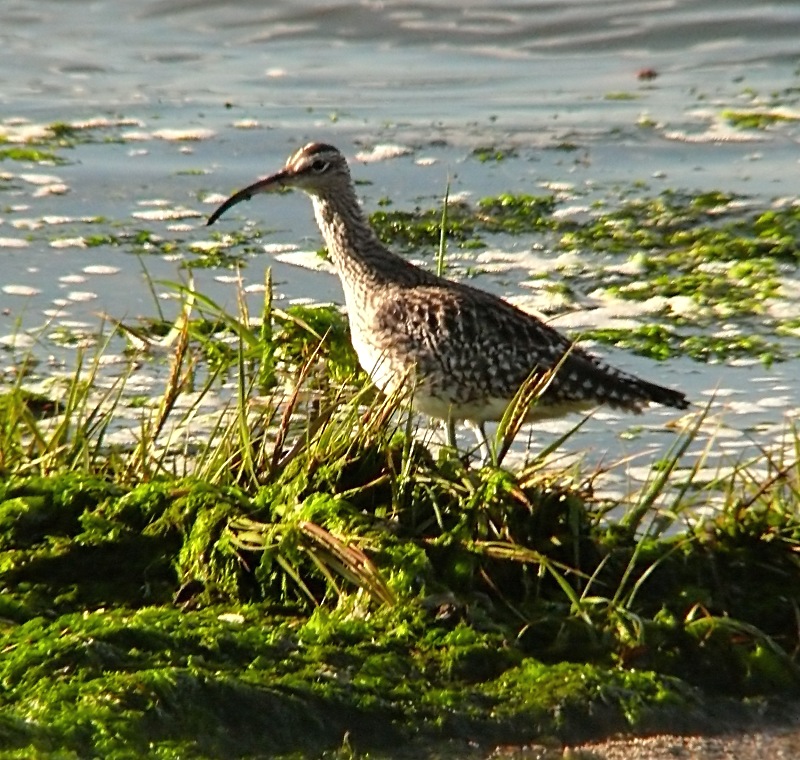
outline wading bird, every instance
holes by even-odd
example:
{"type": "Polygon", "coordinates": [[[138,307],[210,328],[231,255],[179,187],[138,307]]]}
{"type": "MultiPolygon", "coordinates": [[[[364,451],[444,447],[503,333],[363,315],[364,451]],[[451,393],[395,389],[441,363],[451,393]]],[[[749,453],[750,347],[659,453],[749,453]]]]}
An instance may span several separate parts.
{"type": "Polygon", "coordinates": [[[572,342],[542,320],[485,291],[435,275],[412,264],[388,249],[379,239],[360,208],[347,162],[341,152],[329,144],[311,143],[293,153],[281,170],[235,193],[215,210],[207,222],[212,224],[231,207],[258,194],[296,187],[310,196],[318,225],[343,288],[353,345],[361,365],[377,387],[389,395],[405,387],[411,391],[413,407],[419,412],[448,421],[448,443],[455,448],[454,421],[470,422],[479,434],[484,455],[489,451],[483,423],[499,420],[521,386],[531,377],[548,378],[526,416],[528,421],[552,418],[602,405],[639,414],[649,402],[685,410],[689,404],[683,393],[647,381],[611,366],[572,342]]]}

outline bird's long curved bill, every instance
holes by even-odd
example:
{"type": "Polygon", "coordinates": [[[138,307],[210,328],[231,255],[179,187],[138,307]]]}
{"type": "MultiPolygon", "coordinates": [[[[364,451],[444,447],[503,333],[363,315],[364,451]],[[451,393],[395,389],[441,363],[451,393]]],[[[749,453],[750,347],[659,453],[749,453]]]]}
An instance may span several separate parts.
{"type": "Polygon", "coordinates": [[[210,216],[207,221],[207,225],[211,225],[215,223],[220,216],[233,206],[243,201],[248,201],[255,195],[272,191],[283,187],[283,180],[286,175],[286,171],[280,171],[268,177],[258,181],[247,187],[237,192],[221,204],[210,216]]]}

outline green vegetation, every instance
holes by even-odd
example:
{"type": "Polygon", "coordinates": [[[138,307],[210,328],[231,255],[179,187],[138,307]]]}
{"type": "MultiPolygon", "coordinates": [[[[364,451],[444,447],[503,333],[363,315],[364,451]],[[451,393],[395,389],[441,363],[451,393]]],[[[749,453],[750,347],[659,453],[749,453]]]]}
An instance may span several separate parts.
{"type": "Polygon", "coordinates": [[[483,163],[491,161],[499,162],[516,156],[516,151],[512,148],[507,149],[491,146],[476,147],[471,154],[479,161],[483,163]]]}
{"type": "Polygon", "coordinates": [[[737,110],[727,109],[722,112],[722,117],[733,126],[740,129],[766,129],[778,123],[788,121],[796,121],[798,116],[775,110],[737,110]]]}
{"type": "MultiPolygon", "coordinates": [[[[745,720],[751,702],[798,693],[798,625],[799,473],[793,453],[767,455],[758,476],[745,464],[711,482],[679,467],[704,415],[676,440],[640,494],[610,504],[593,496],[594,474],[552,469],[543,450],[514,472],[503,468],[504,441],[496,441],[497,465],[476,468],[455,452],[433,449],[417,438],[398,398],[376,398],[357,371],[342,315],[334,309],[275,310],[268,293],[260,318],[225,312],[189,286],[175,286],[185,301],[176,322],[121,327],[132,343],[169,345],[172,365],[159,399],[143,407],[135,444],[108,443],[125,403],[124,381],[103,391],[93,390],[99,360],[86,361],[56,398],[33,395],[19,385],[5,389],[0,420],[0,599],[2,626],[0,756],[121,757],[323,756],[401,757],[423,757],[445,743],[461,758],[497,742],[524,742],[543,736],[577,739],[615,731],[714,725],[719,706],[745,720]],[[185,437],[202,402],[226,378],[237,387],[202,446],[190,454],[185,437]],[[713,500],[715,515],[697,520],[693,507],[713,500]]],[[[513,412],[497,436],[514,436],[513,412]]]]}
{"type": "Polygon", "coordinates": [[[640,96],[634,93],[622,91],[613,91],[605,94],[604,97],[605,100],[620,101],[626,101],[637,100],[640,96]]]}
{"type": "Polygon", "coordinates": [[[630,329],[603,328],[581,331],[580,340],[592,340],[613,345],[656,360],[663,360],[678,356],[688,356],[699,361],[721,361],[735,357],[739,358],[756,357],[766,366],[788,358],[785,349],[777,342],[770,342],[758,335],[736,335],[720,336],[683,333],[658,324],[652,324],[630,329]]]}
{"type": "MultiPolygon", "coordinates": [[[[463,248],[480,248],[485,246],[484,236],[503,233],[517,235],[547,228],[549,216],[555,208],[555,199],[550,196],[539,196],[504,194],[496,197],[488,197],[479,201],[475,210],[464,203],[449,203],[447,207],[446,239],[448,243],[463,248]]],[[[437,250],[440,244],[442,213],[440,209],[415,210],[411,212],[381,210],[370,214],[370,222],[385,242],[403,246],[410,250],[425,248],[437,250]]]]}
{"type": "Polygon", "coordinates": [[[52,152],[33,147],[25,146],[16,146],[0,148],[0,162],[7,160],[34,163],[62,163],[65,161],[52,152]]]}

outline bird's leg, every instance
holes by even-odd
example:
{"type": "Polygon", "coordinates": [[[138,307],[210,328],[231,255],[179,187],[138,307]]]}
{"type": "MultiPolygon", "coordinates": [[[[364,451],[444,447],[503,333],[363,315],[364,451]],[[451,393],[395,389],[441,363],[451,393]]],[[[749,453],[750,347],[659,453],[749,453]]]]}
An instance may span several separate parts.
{"type": "Polygon", "coordinates": [[[447,445],[455,451],[457,451],[457,446],[455,428],[455,420],[451,413],[449,414],[446,421],[446,435],[447,445]]]}
{"type": "Polygon", "coordinates": [[[479,445],[479,450],[481,457],[481,466],[485,466],[493,463],[492,450],[486,433],[484,421],[475,425],[475,430],[479,445]]]}
{"type": "Polygon", "coordinates": [[[465,423],[475,434],[478,444],[478,450],[480,457],[480,464],[483,466],[493,463],[492,449],[485,430],[485,422],[466,421],[465,423]]]}

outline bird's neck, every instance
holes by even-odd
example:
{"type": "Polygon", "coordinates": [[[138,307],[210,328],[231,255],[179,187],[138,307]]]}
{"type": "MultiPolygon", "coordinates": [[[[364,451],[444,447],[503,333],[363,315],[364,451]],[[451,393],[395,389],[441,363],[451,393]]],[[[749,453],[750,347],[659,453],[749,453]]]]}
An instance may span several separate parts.
{"type": "Polygon", "coordinates": [[[381,243],[364,214],[351,188],[330,195],[312,196],[315,216],[333,264],[344,281],[355,280],[376,285],[389,281],[399,284],[410,275],[409,269],[419,271],[403,259],[390,251],[381,243]]]}

